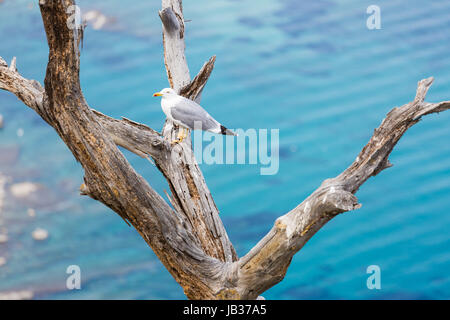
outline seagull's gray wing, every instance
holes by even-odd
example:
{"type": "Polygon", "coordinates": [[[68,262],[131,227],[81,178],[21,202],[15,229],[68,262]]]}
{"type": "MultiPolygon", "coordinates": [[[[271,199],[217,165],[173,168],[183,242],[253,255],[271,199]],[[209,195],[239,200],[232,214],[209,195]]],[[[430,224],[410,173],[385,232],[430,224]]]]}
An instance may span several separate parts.
{"type": "Polygon", "coordinates": [[[182,97],[171,109],[171,114],[174,120],[178,121],[190,129],[194,129],[194,122],[201,122],[202,125],[201,130],[207,131],[220,132],[220,124],[205,110],[201,106],[195,102],[186,98],[182,97]]]}

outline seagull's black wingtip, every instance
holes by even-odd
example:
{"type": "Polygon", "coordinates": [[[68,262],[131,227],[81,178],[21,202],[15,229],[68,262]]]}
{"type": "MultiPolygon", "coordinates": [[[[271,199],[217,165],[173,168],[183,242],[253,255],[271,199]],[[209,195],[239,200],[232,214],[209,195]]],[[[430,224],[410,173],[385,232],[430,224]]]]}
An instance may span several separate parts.
{"type": "Polygon", "coordinates": [[[237,134],[223,126],[223,125],[220,126],[221,134],[224,135],[230,135],[237,136],[237,134]]]}

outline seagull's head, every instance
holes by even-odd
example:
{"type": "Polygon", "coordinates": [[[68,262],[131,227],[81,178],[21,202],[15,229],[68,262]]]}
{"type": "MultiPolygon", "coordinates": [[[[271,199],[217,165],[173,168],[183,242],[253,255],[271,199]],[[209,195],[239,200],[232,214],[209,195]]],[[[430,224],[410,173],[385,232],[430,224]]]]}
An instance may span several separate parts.
{"type": "Polygon", "coordinates": [[[176,91],[171,88],[165,88],[158,92],[154,93],[153,96],[154,97],[159,97],[168,98],[172,96],[177,96],[177,95],[176,91]]]}

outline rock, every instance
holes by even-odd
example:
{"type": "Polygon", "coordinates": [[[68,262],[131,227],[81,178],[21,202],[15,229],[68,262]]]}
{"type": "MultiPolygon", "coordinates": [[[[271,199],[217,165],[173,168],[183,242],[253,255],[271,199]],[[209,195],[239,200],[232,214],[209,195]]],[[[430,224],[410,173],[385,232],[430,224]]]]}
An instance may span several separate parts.
{"type": "Polygon", "coordinates": [[[0,214],[2,213],[3,205],[4,205],[5,191],[6,177],[5,177],[0,174],[0,214]]]}
{"type": "Polygon", "coordinates": [[[16,183],[10,186],[9,190],[16,204],[20,205],[26,208],[43,209],[47,209],[51,208],[55,206],[61,202],[61,198],[57,196],[54,192],[42,184],[30,182],[22,182],[20,183],[16,183]]]}
{"type": "Polygon", "coordinates": [[[6,145],[8,146],[1,147],[0,150],[0,165],[3,166],[8,166],[10,167],[16,164],[17,164],[19,158],[20,152],[20,147],[16,145],[6,145]]]}
{"type": "Polygon", "coordinates": [[[3,244],[7,242],[8,241],[8,237],[7,234],[0,234],[0,244],[3,244]]]}
{"type": "Polygon", "coordinates": [[[6,264],[7,260],[6,262],[6,258],[2,257],[0,257],[0,267],[1,267],[6,264]]]}
{"type": "Polygon", "coordinates": [[[34,295],[32,291],[28,290],[22,290],[24,291],[6,292],[0,292],[0,300],[27,300],[32,299],[34,295]]]}
{"type": "Polygon", "coordinates": [[[117,28],[117,20],[116,18],[104,15],[103,13],[97,10],[90,10],[83,14],[83,20],[86,24],[91,26],[94,30],[106,29],[107,30],[113,30],[117,28]]]}
{"type": "Polygon", "coordinates": [[[98,30],[103,28],[106,23],[108,22],[108,18],[103,14],[99,11],[95,10],[93,10],[86,12],[83,16],[84,20],[91,23],[94,30],[98,30]]]}
{"type": "Polygon", "coordinates": [[[23,137],[24,133],[24,130],[22,128],[18,128],[16,133],[18,137],[23,137]]]}
{"type": "Polygon", "coordinates": [[[35,217],[35,210],[31,208],[30,207],[27,211],[28,216],[31,217],[35,217]]]}
{"type": "Polygon", "coordinates": [[[39,188],[39,185],[29,182],[21,182],[23,183],[18,183],[11,186],[10,189],[11,193],[17,198],[25,198],[36,192],[39,188]]]}
{"type": "Polygon", "coordinates": [[[32,232],[32,236],[35,240],[40,241],[47,239],[49,235],[48,231],[44,229],[38,228],[32,232]]]}

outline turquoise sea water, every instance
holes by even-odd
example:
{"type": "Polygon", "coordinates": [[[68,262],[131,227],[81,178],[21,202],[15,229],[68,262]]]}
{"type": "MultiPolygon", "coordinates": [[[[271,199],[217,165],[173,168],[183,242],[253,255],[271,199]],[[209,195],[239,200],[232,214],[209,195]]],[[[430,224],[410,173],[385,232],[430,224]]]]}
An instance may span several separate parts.
{"type": "MultiPolygon", "coordinates": [[[[389,110],[413,100],[418,80],[431,76],[436,77],[427,101],[450,100],[450,2],[443,0],[430,1],[282,0],[198,0],[184,2],[185,19],[193,20],[186,25],[187,56],[192,76],[211,55],[217,55],[216,67],[203,94],[202,105],[220,121],[232,128],[253,128],[280,129],[280,167],[277,175],[261,176],[257,165],[201,165],[204,174],[238,254],[242,256],[270,229],[275,219],[297,205],[327,178],[336,176],[351,163],[389,110]],[[380,5],[382,29],[368,31],[366,8],[373,4],[380,5]]],[[[7,261],[0,269],[0,292],[32,290],[36,299],[184,299],[183,292],[135,230],[127,226],[121,218],[97,202],[78,195],[78,187],[82,182],[82,170],[53,130],[11,94],[1,91],[0,112],[5,118],[5,127],[0,132],[0,174],[8,177],[7,190],[13,183],[30,181],[41,185],[40,197],[19,202],[7,194],[0,230],[7,231],[9,242],[0,245],[0,254],[7,261]],[[82,289],[70,291],[65,288],[66,267],[79,264],[82,274],[82,289]],[[32,239],[31,232],[39,227],[49,231],[49,238],[41,243],[32,239]],[[35,218],[26,214],[29,207],[36,211],[35,218]],[[18,136],[17,129],[22,128],[24,136],[18,136]]],[[[294,258],[285,279],[263,295],[268,299],[450,299],[450,111],[426,118],[407,132],[390,157],[394,167],[367,181],[356,195],[363,205],[361,209],[338,216],[317,233],[294,258]],[[368,290],[366,269],[370,264],[381,267],[381,290],[368,290]]],[[[162,55],[161,25],[157,13],[161,1],[84,1],[77,1],[83,11],[99,10],[110,20],[101,30],[88,28],[85,35],[81,69],[82,88],[90,106],[114,117],[124,116],[160,130],[165,119],[158,102],[150,94],[168,85],[162,55]]],[[[5,0],[0,5],[0,54],[7,62],[16,55],[18,69],[26,77],[44,81],[48,49],[36,0],[5,0]]],[[[128,159],[159,193],[169,189],[157,170],[144,160],[125,151],[128,159]]]]}

